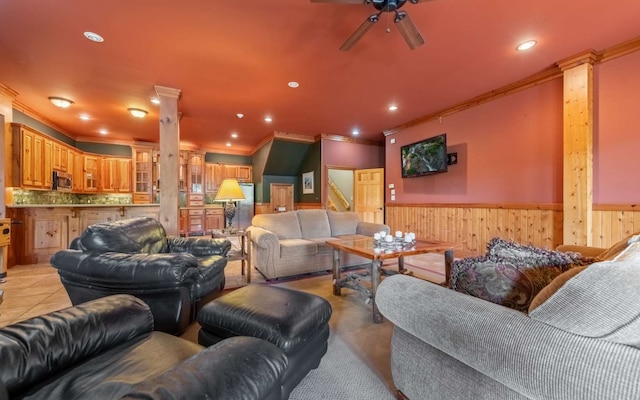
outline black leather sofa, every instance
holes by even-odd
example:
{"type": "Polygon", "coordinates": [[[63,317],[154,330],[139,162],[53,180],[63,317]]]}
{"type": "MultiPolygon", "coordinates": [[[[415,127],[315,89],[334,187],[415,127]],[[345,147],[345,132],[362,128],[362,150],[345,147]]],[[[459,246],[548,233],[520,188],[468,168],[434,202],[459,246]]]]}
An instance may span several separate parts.
{"type": "Polygon", "coordinates": [[[65,399],[223,399],[228,400],[281,399],[280,380],[287,366],[287,358],[279,348],[265,340],[249,337],[237,337],[228,339],[208,348],[162,332],[153,331],[153,317],[148,306],[138,298],[128,295],[114,295],[20,322],[0,329],[0,400],[17,399],[65,399]]]}
{"type": "Polygon", "coordinates": [[[57,252],[50,260],[51,265],[57,268],[63,285],[74,305],[113,294],[131,294],[144,300],[150,307],[154,317],[156,330],[179,335],[194,321],[198,310],[205,304],[217,296],[224,286],[224,269],[227,263],[226,255],[232,245],[227,239],[167,237],[165,230],[159,222],[152,218],[135,218],[113,222],[90,225],[71,245],[71,249],[57,252]]]}

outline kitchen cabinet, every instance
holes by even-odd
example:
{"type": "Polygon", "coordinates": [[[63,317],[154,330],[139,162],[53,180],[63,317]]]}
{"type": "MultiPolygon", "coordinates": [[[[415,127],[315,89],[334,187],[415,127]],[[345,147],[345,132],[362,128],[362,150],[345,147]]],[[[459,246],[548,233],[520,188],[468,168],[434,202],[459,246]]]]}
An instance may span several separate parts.
{"type": "Polygon", "coordinates": [[[205,226],[204,225],[204,209],[189,209],[188,214],[188,229],[190,235],[199,234],[203,234],[205,226]]]}
{"type": "Polygon", "coordinates": [[[53,170],[52,166],[53,152],[53,141],[46,139],[44,139],[44,143],[42,160],[43,178],[43,188],[52,189],[52,174],[53,170]]]}
{"type": "Polygon", "coordinates": [[[11,171],[13,186],[29,188],[43,188],[45,183],[44,180],[44,137],[32,130],[19,124],[11,124],[12,130],[12,138],[14,145],[12,151],[12,158],[11,171]]]}
{"type": "Polygon", "coordinates": [[[179,224],[180,234],[183,235],[187,235],[189,232],[189,210],[185,209],[181,209],[179,215],[179,224]]]}
{"type": "Polygon", "coordinates": [[[222,208],[209,208],[205,210],[205,233],[209,233],[214,230],[220,230],[224,228],[224,217],[222,208]]]}
{"type": "Polygon", "coordinates": [[[216,163],[207,163],[205,166],[205,193],[216,193],[219,187],[224,179],[235,179],[239,182],[252,182],[252,166],[248,165],[231,165],[216,163]]]}
{"type": "Polygon", "coordinates": [[[78,193],[83,192],[84,188],[84,156],[81,152],[73,151],[73,168],[72,181],[73,191],[78,193]]]}
{"type": "Polygon", "coordinates": [[[248,165],[236,165],[237,169],[236,176],[238,181],[247,183],[252,182],[252,166],[248,165]]]}
{"type": "Polygon", "coordinates": [[[117,191],[120,193],[131,193],[131,176],[132,160],[125,158],[120,158],[117,162],[117,183],[118,181],[117,191]]]}
{"type": "Polygon", "coordinates": [[[204,178],[204,155],[199,153],[190,153],[188,161],[188,169],[189,173],[188,180],[188,189],[189,193],[194,194],[203,194],[204,178]]]}
{"type": "Polygon", "coordinates": [[[99,173],[100,167],[100,159],[98,156],[85,154],[83,160],[83,190],[86,192],[98,192],[99,173]]]}
{"type": "Polygon", "coordinates": [[[224,172],[222,164],[207,163],[205,166],[205,193],[215,193],[218,189],[224,179],[224,172]]]}
{"type": "Polygon", "coordinates": [[[131,160],[126,158],[106,157],[102,157],[100,160],[100,180],[99,191],[107,193],[125,193],[131,191],[131,160]]]}
{"type": "Polygon", "coordinates": [[[16,250],[16,261],[20,264],[48,263],[52,255],[61,250],[68,248],[70,242],[69,233],[69,222],[71,217],[69,209],[60,210],[56,209],[52,210],[42,209],[25,209],[14,214],[18,221],[22,222],[22,238],[16,241],[16,245],[19,246],[16,250]]]}
{"type": "Polygon", "coordinates": [[[89,210],[83,210],[79,211],[77,215],[79,222],[79,230],[80,234],[89,226],[94,224],[108,222],[112,222],[117,221],[120,217],[119,211],[112,209],[101,210],[99,209],[91,209],[89,210]]]}
{"type": "Polygon", "coordinates": [[[133,177],[133,199],[134,203],[150,203],[152,198],[152,189],[153,167],[152,157],[154,149],[145,147],[133,147],[133,168],[134,172],[133,177]]]}
{"type": "Polygon", "coordinates": [[[67,172],[73,171],[69,168],[68,160],[69,162],[69,148],[62,144],[57,142],[53,142],[52,153],[52,166],[53,170],[67,172]]]}

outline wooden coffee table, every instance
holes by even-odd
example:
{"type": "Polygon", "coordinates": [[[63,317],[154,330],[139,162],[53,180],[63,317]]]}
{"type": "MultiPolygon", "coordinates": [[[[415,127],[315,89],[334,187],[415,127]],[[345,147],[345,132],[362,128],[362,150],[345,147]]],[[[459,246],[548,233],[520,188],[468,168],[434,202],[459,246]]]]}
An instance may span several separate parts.
{"type": "Polygon", "coordinates": [[[383,319],[375,303],[375,294],[381,278],[381,269],[383,260],[398,258],[398,273],[406,273],[404,266],[404,257],[420,254],[435,252],[444,252],[445,258],[445,272],[449,273],[453,259],[453,250],[460,245],[452,243],[437,241],[417,240],[414,246],[409,248],[388,250],[375,248],[373,238],[354,235],[343,237],[339,240],[326,241],[327,245],[333,248],[333,295],[341,295],[341,288],[346,287],[363,291],[369,294],[373,309],[373,321],[380,324],[383,319]],[[354,279],[350,276],[341,279],[340,252],[342,251],[358,255],[372,261],[368,266],[371,279],[371,289],[354,286],[354,279]]]}

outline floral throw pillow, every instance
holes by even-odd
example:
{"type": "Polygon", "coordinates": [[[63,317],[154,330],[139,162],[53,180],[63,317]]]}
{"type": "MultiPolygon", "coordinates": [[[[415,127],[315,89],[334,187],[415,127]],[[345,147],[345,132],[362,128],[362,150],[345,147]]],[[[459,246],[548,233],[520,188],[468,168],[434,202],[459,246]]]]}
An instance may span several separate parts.
{"type": "Polygon", "coordinates": [[[487,254],[483,256],[463,259],[454,261],[451,272],[450,287],[454,290],[524,312],[528,311],[529,305],[533,299],[546,285],[563,272],[574,266],[587,264],[590,260],[585,259],[578,253],[565,253],[528,246],[498,238],[494,238],[487,245],[487,254]]]}

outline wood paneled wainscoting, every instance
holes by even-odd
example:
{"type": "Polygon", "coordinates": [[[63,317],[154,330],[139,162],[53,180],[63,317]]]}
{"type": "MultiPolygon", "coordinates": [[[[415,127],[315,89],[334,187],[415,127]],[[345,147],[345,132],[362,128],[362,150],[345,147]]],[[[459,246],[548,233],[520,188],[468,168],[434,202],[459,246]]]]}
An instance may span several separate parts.
{"type": "Polygon", "coordinates": [[[386,204],[386,223],[390,226],[392,231],[401,230],[407,232],[414,232],[418,238],[440,240],[461,244],[460,251],[464,253],[481,254],[485,253],[487,242],[494,237],[500,237],[523,243],[552,249],[561,244],[563,236],[562,227],[563,214],[561,205],[542,205],[524,204],[520,205],[504,204],[413,204],[392,205],[386,204]]]}
{"type": "MultiPolygon", "coordinates": [[[[487,243],[493,236],[550,249],[563,243],[563,212],[561,204],[393,204],[386,203],[386,223],[390,226],[392,231],[398,230],[415,232],[418,238],[441,240],[461,244],[460,251],[475,254],[484,254],[487,243]]],[[[593,219],[592,246],[608,247],[632,233],[640,231],[640,206],[632,205],[616,205],[594,206],[593,219]]]]}

